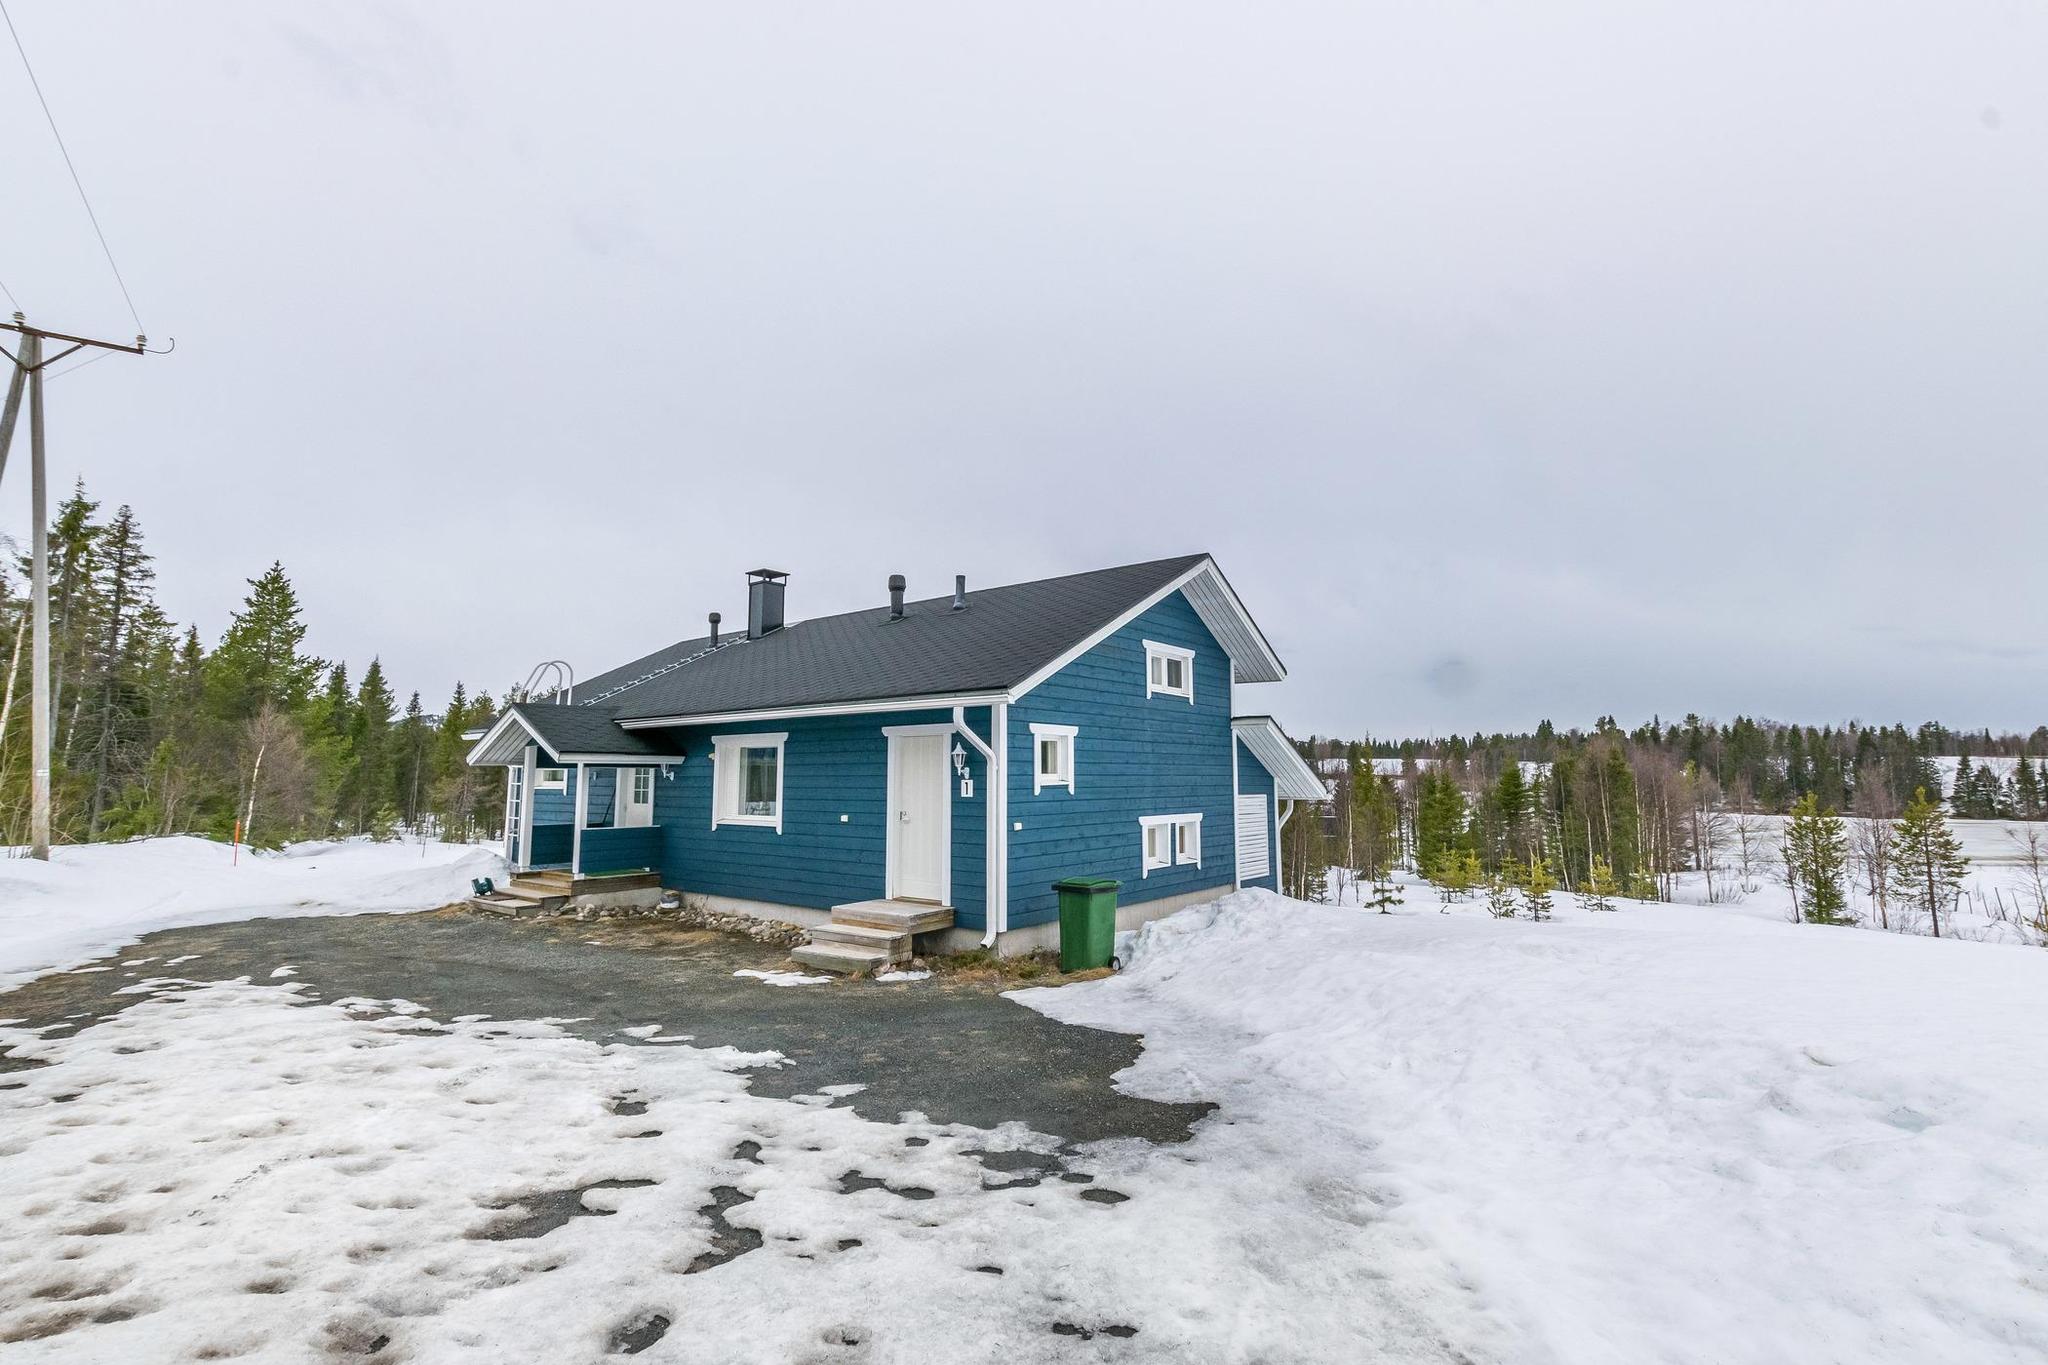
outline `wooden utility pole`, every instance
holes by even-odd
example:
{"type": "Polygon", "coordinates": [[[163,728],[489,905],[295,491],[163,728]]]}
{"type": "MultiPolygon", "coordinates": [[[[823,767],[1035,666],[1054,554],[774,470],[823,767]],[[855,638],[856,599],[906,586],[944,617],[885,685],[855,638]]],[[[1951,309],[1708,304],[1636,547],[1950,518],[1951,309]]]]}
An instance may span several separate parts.
{"type": "Polygon", "coordinates": [[[47,493],[42,372],[50,365],[86,347],[144,355],[147,339],[139,335],[131,345],[52,332],[28,326],[19,311],[10,323],[0,323],[0,329],[20,334],[19,352],[7,355],[16,367],[0,419],[0,478],[4,473],[25,381],[29,396],[31,456],[31,592],[32,598],[31,837],[33,858],[48,861],[51,836],[51,736],[50,693],[51,671],[48,600],[47,493]],[[45,359],[42,344],[45,339],[72,343],[45,359]]]}

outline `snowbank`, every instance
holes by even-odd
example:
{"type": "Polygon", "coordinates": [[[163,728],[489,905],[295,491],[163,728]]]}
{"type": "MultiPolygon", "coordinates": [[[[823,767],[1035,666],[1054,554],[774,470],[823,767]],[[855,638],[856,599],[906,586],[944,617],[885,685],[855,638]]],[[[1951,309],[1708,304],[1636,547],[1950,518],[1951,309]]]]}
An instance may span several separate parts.
{"type": "MultiPolygon", "coordinates": [[[[1456,1279],[1508,1322],[1516,1362],[2040,1362],[2048,1345],[2048,1053],[2032,1037],[2048,998],[2048,952],[1771,922],[1703,906],[1631,905],[1616,914],[1584,914],[1561,895],[1555,923],[1497,922],[1470,906],[1444,913],[1413,889],[1403,910],[1387,917],[1248,892],[1146,926],[1129,970],[1108,981],[1014,996],[1057,1019],[1145,1034],[1146,1053],[1119,1081],[1139,1095],[1220,1100],[1239,1129],[1258,1128],[1276,1151],[1305,1153],[1296,1175],[1375,1192],[1385,1217],[1449,1260],[1456,1279]]],[[[1398,1291],[1438,1291],[1434,1276],[1399,1262],[1381,1267],[1398,1291]]],[[[1335,1266],[1357,1259],[1357,1242],[1339,1239],[1321,1252],[1335,1266]]],[[[1438,1320],[1448,1342],[1467,1337],[1456,1316],[1438,1320]]]]}
{"type": "Polygon", "coordinates": [[[156,930],[249,918],[411,911],[434,908],[466,898],[473,876],[503,877],[503,860],[478,846],[350,840],[301,844],[273,854],[242,850],[236,866],[229,846],[192,836],[57,848],[48,864],[20,857],[0,859],[0,990],[10,989],[44,972],[67,968],[109,953],[156,930]]]}

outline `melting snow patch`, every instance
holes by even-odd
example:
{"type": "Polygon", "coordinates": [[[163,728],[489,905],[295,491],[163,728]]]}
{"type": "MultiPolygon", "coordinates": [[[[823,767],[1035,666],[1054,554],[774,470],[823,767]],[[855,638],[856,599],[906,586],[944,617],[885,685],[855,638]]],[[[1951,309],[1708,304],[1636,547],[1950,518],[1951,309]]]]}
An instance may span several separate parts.
{"type": "Polygon", "coordinates": [[[892,971],[876,974],[872,979],[879,983],[898,983],[918,981],[926,979],[932,974],[927,970],[904,970],[900,971],[892,971]]]}
{"type": "Polygon", "coordinates": [[[822,984],[830,982],[832,978],[826,975],[810,975],[792,971],[775,970],[739,969],[732,974],[736,977],[755,978],[768,985],[782,987],[822,984]]]}
{"type": "Polygon", "coordinates": [[[270,974],[271,979],[278,979],[291,977],[297,975],[297,967],[288,964],[273,970],[270,974]]]}

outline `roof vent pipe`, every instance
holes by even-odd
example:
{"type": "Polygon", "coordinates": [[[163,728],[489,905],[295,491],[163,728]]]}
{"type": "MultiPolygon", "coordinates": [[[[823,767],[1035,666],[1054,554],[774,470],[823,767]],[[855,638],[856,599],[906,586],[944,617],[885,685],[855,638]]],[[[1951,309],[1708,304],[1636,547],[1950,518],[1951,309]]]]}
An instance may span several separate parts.
{"type": "Polygon", "coordinates": [[[709,644],[714,648],[719,644],[720,636],[720,628],[722,617],[718,611],[711,611],[708,616],[709,628],[709,644]]]}
{"type": "Polygon", "coordinates": [[[890,619],[894,620],[901,619],[905,614],[904,598],[907,585],[905,577],[900,574],[891,574],[887,584],[890,596],[890,619]]]}
{"type": "Polygon", "coordinates": [[[966,594],[966,578],[964,574],[958,574],[955,579],[955,586],[951,610],[960,611],[965,609],[967,605],[966,594]]]}

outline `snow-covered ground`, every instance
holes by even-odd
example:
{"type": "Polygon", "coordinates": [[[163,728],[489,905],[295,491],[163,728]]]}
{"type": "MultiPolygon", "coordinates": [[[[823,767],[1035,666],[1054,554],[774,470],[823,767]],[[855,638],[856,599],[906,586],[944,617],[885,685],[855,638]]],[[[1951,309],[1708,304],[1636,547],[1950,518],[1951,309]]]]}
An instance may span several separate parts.
{"type": "MultiPolygon", "coordinates": [[[[1096,1143],[1065,1159],[1091,1183],[1018,1183],[974,1159],[975,1150],[1052,1150],[1045,1135],[866,1119],[833,1101],[861,1085],[857,1074],[790,1100],[753,1094],[746,1073],[781,1059],[695,1045],[659,1018],[592,1042],[545,1020],[436,1019],[415,1003],[330,1000],[277,966],[237,981],[138,980],[132,1008],[77,1032],[0,1021],[0,1045],[42,1065],[0,1075],[0,1340],[9,1361],[582,1361],[660,1334],[640,1360],[1463,1361],[1491,1365],[2041,1362],[2048,1348],[2048,1054],[2029,1033],[2048,1005],[2048,951],[1782,923],[1763,906],[1638,905],[1590,915],[1559,895],[1556,922],[1499,921],[1416,888],[1391,916],[1246,892],[1147,926],[1118,977],[1013,997],[1060,1020],[1144,1034],[1144,1055],[1118,1082],[1138,1095],[1221,1104],[1187,1144],[1096,1143]]],[[[309,854],[336,876],[290,881],[291,858],[258,863],[326,907],[372,908],[375,849],[309,854]]],[[[162,850],[159,893],[216,885],[197,850],[162,850]]],[[[74,883],[105,899],[122,881],[105,869],[74,883]]],[[[389,866],[393,896],[433,891],[389,866]]]]}
{"type": "Polygon", "coordinates": [[[161,929],[251,918],[408,911],[436,908],[466,898],[473,876],[503,877],[503,861],[480,845],[354,840],[298,844],[276,853],[233,852],[227,845],[195,837],[172,837],[120,843],[57,847],[48,863],[21,857],[0,857],[0,991],[45,972],[76,966],[161,929]]]}
{"type": "MultiPolygon", "coordinates": [[[[1534,1362],[2041,1362],[2048,1351],[2048,1053],[2031,1036],[2048,1003],[2048,955],[2043,950],[1778,923],[1714,907],[1650,904],[1590,915],[1560,896],[1556,922],[1501,921],[1412,892],[1399,913],[1384,916],[1245,893],[1142,930],[1131,969],[1108,981],[1019,997],[1061,1020],[1144,1032],[1147,1050],[1126,1079],[1138,1095],[1217,1098],[1240,1130],[1255,1129],[1293,1176],[1364,1194],[1371,1213],[1432,1253],[1509,1327],[1503,1359],[1534,1362]]],[[[1436,1270],[1363,1257],[1364,1238],[1338,1236],[1323,1252],[1330,1264],[1441,1289],[1436,1270]]],[[[1456,1316],[1441,1320],[1447,1340],[1464,1344],[1456,1316]]]]}

